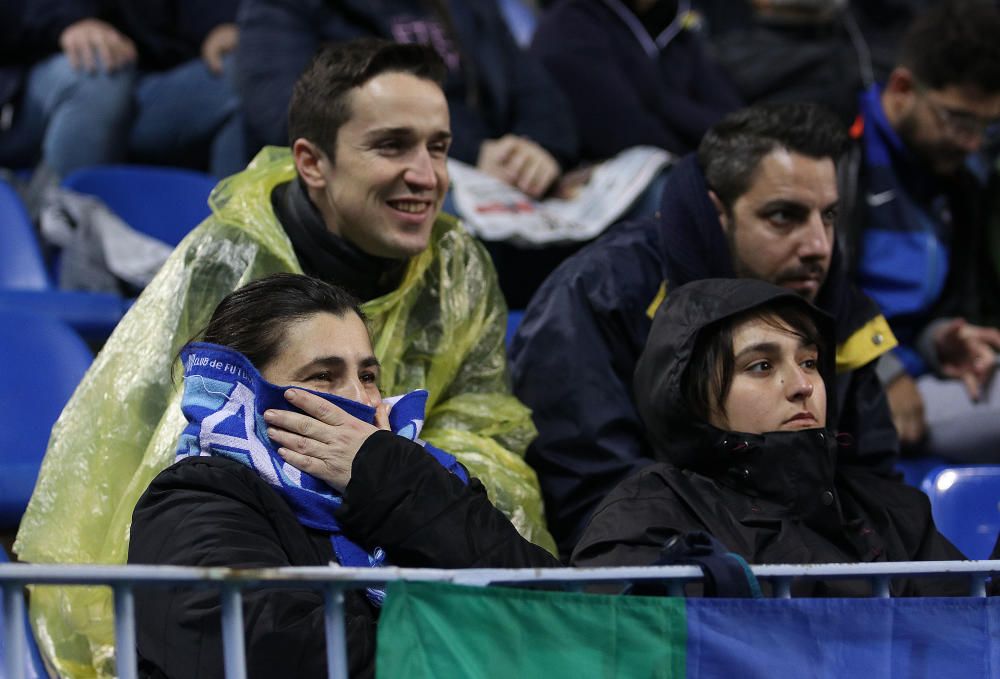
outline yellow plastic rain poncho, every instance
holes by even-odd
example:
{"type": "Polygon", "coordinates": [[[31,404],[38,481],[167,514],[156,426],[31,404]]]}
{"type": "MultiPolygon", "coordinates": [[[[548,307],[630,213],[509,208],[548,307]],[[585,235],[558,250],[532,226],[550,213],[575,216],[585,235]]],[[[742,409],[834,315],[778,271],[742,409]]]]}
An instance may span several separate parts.
{"type": "MultiPolygon", "coordinates": [[[[246,283],[274,272],[302,272],[291,246],[271,207],[271,189],[296,177],[288,149],[265,148],[245,171],[222,182],[209,197],[213,214],[181,243],[111,336],[55,425],[39,478],[14,546],[20,558],[27,562],[122,563],[126,560],[131,515],[138,498],[158,472],[173,462],[177,437],[183,426],[180,379],[172,375],[178,350],[204,328],[221,298],[246,283]]],[[[453,219],[442,215],[435,224],[430,248],[411,260],[398,290],[364,304],[381,364],[383,393],[395,394],[422,387],[429,391],[428,416],[422,437],[453,454],[486,485],[491,498],[527,539],[554,551],[554,543],[545,528],[537,479],[521,457],[534,432],[529,411],[509,393],[504,343],[506,308],[487,254],[453,219]]],[[[114,673],[111,592],[105,588],[35,588],[30,609],[40,645],[62,674],[73,677],[108,676],[114,673]]]]}

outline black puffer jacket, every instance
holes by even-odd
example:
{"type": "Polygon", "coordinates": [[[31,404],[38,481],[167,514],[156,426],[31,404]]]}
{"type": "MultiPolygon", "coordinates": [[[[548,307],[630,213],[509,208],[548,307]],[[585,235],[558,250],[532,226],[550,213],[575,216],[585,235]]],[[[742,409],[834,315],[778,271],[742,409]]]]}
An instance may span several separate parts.
{"type": "MultiPolygon", "coordinates": [[[[483,487],[475,478],[466,486],[418,446],[386,431],[368,437],[355,459],[343,503],[336,516],[346,535],[368,550],[381,546],[391,563],[398,566],[456,568],[493,567],[558,567],[558,561],[544,550],[524,540],[505,517],[490,504],[483,487]]],[[[242,567],[325,566],[336,560],[328,534],[302,526],[286,502],[248,467],[221,457],[192,457],[175,464],[157,475],[138,503],[133,516],[128,563],[242,567]]],[[[136,591],[137,644],[141,676],[191,679],[223,676],[219,598],[215,590],[150,589],[136,591]]],[[[327,677],[322,594],[318,589],[257,588],[243,594],[248,677],[327,677]]],[[[350,676],[373,676],[377,611],[362,592],[350,591],[345,598],[350,676]]]]}
{"type": "MultiPolygon", "coordinates": [[[[832,431],[820,429],[754,435],[722,431],[696,419],[685,405],[681,389],[682,377],[703,327],[782,297],[811,310],[824,336],[831,337],[829,318],[790,292],[757,280],[707,279],[675,289],[656,316],[635,376],[636,403],[658,461],[620,484],[599,507],[572,557],[577,566],[652,564],[665,541],[675,534],[698,530],[707,532],[752,563],[818,563],[964,559],[963,555],[935,529],[927,497],[917,489],[857,466],[838,465],[839,445],[832,431]]],[[[968,594],[964,580],[921,580],[893,581],[893,594],[968,594]]],[[[838,596],[868,594],[868,584],[836,580],[828,583],[799,583],[797,595],[838,596]]],[[[825,356],[820,369],[828,385],[833,377],[833,357],[825,356]]]]}

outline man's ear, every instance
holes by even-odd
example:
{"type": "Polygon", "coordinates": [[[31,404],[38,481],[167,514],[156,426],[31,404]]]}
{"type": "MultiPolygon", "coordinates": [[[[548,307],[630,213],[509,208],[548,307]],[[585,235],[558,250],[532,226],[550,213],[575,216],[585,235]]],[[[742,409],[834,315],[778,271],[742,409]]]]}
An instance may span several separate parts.
{"type": "Polygon", "coordinates": [[[326,175],[324,171],[324,165],[331,163],[326,154],[314,143],[304,138],[297,138],[292,145],[292,153],[297,172],[308,187],[315,189],[323,189],[326,185],[326,175]]]}
{"type": "Polygon", "coordinates": [[[916,88],[916,79],[912,72],[908,68],[901,66],[897,66],[890,74],[886,83],[884,91],[896,95],[902,95],[907,96],[912,95],[916,88]]]}
{"type": "Polygon", "coordinates": [[[713,190],[709,190],[708,195],[717,213],[718,218],[724,232],[728,233],[729,229],[729,224],[728,213],[724,205],[717,195],[713,190]]]}
{"type": "Polygon", "coordinates": [[[918,84],[916,77],[907,67],[897,66],[890,74],[882,93],[881,100],[882,106],[890,125],[896,128],[902,119],[911,114],[917,102],[918,84]]]}

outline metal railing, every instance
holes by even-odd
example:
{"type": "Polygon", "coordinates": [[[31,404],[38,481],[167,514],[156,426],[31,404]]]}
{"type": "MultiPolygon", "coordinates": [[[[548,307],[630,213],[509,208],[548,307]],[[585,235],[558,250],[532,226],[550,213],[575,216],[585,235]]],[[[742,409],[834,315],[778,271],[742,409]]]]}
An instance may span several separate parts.
{"type": "MultiPolygon", "coordinates": [[[[312,587],[324,593],[328,676],[340,678],[348,677],[344,615],[344,591],[400,580],[449,583],[476,586],[495,584],[562,584],[566,589],[577,590],[587,583],[666,581],[671,595],[682,596],[685,584],[703,579],[700,568],[692,566],[593,568],[440,570],[436,569],[299,567],[271,569],[241,569],[164,566],[104,566],[0,564],[0,586],[3,592],[6,657],[5,666],[8,679],[24,679],[26,663],[26,642],[23,621],[25,608],[24,587],[28,585],[105,585],[113,589],[117,673],[123,679],[137,677],[133,589],[137,586],[187,586],[219,589],[222,603],[222,632],[227,679],[245,679],[246,671],[241,597],[243,588],[266,583],[270,586],[312,587]]],[[[874,597],[888,597],[891,578],[956,576],[969,579],[971,597],[986,597],[986,580],[993,574],[1000,574],[1000,561],[956,561],[752,566],[756,578],[771,583],[775,598],[790,598],[793,580],[869,579],[872,583],[874,597]]]]}

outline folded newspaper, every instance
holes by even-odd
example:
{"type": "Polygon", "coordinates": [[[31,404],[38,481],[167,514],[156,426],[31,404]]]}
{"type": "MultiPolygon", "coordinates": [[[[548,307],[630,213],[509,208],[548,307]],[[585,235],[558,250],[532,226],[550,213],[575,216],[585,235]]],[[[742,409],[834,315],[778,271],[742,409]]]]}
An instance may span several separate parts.
{"type": "Polygon", "coordinates": [[[590,169],[588,179],[568,198],[551,197],[537,202],[517,189],[462,162],[449,159],[448,165],[456,207],[468,230],[484,241],[506,241],[523,246],[541,246],[590,240],[599,235],[626,212],[661,170],[674,160],[668,152],[654,147],[633,147],[590,169]]]}

